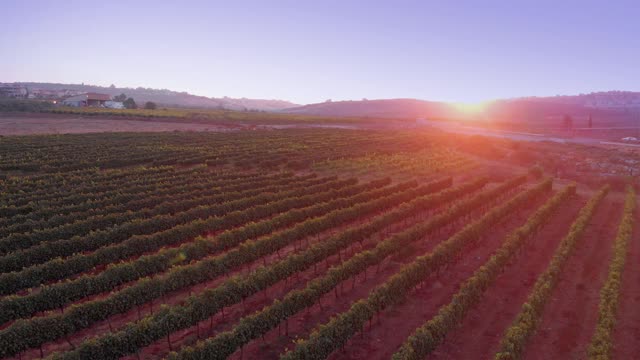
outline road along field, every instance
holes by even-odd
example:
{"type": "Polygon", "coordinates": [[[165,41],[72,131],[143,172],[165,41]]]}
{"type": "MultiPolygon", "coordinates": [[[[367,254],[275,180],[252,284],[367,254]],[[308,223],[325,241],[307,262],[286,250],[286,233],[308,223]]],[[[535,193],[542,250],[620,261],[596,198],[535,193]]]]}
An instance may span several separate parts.
{"type": "Polygon", "coordinates": [[[358,359],[488,358],[601,357],[633,353],[631,330],[639,328],[633,298],[637,290],[633,273],[637,242],[635,192],[615,193],[607,186],[595,192],[560,183],[537,173],[497,171],[447,145],[440,136],[425,132],[324,129],[289,129],[218,133],[130,133],[0,137],[0,358],[25,359],[242,359],[358,359]]]}

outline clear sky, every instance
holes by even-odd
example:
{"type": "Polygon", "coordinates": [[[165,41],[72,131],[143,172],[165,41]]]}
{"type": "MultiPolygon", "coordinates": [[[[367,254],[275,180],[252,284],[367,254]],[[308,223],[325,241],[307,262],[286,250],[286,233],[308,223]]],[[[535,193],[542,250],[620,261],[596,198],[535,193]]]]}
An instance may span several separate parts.
{"type": "Polygon", "coordinates": [[[351,1],[347,0],[247,1],[141,1],[137,0],[75,1],[0,0],[0,82],[33,81],[162,88],[194,93],[198,95],[282,99],[303,103],[347,99],[404,97],[448,101],[479,101],[497,98],[536,95],[574,94],[605,90],[640,90],[640,1],[547,0],[475,1],[351,1]]]}

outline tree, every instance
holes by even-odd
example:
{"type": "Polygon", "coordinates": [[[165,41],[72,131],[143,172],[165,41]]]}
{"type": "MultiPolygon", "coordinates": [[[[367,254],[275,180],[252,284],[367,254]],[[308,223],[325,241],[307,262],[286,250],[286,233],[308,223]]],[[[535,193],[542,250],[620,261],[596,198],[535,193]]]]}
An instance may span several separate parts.
{"type": "Polygon", "coordinates": [[[127,109],[137,109],[137,105],[134,100],[133,98],[129,97],[123,103],[124,107],[127,109]]]}
{"type": "Polygon", "coordinates": [[[114,97],[113,98],[114,101],[120,102],[124,102],[127,98],[127,96],[123,93],[114,97]]]}
{"type": "Polygon", "coordinates": [[[571,116],[569,115],[564,115],[564,117],[563,121],[565,130],[572,130],[573,125],[573,121],[571,116]]]}
{"type": "Polygon", "coordinates": [[[144,104],[144,109],[153,110],[157,109],[157,107],[156,103],[149,101],[144,104]]]}

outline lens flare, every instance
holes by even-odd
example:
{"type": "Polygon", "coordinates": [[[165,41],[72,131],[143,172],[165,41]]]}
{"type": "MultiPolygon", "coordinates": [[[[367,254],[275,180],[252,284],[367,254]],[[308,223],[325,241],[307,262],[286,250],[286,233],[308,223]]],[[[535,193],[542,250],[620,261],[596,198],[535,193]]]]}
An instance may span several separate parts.
{"type": "Polygon", "coordinates": [[[471,103],[461,102],[457,102],[452,104],[455,109],[460,112],[466,115],[475,115],[480,114],[486,110],[488,102],[471,103]]]}

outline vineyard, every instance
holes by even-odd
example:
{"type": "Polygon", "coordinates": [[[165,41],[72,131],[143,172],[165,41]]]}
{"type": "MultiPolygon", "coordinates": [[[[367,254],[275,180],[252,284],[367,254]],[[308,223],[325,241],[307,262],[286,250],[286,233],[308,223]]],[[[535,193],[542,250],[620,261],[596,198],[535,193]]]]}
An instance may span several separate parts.
{"type": "Polygon", "coordinates": [[[7,359],[363,359],[631,359],[640,354],[640,274],[637,270],[640,247],[636,190],[630,186],[622,193],[606,185],[596,190],[528,169],[497,166],[462,150],[442,134],[419,130],[356,130],[321,128],[295,128],[221,133],[193,132],[16,136],[0,137],[0,358],[7,359]]]}

